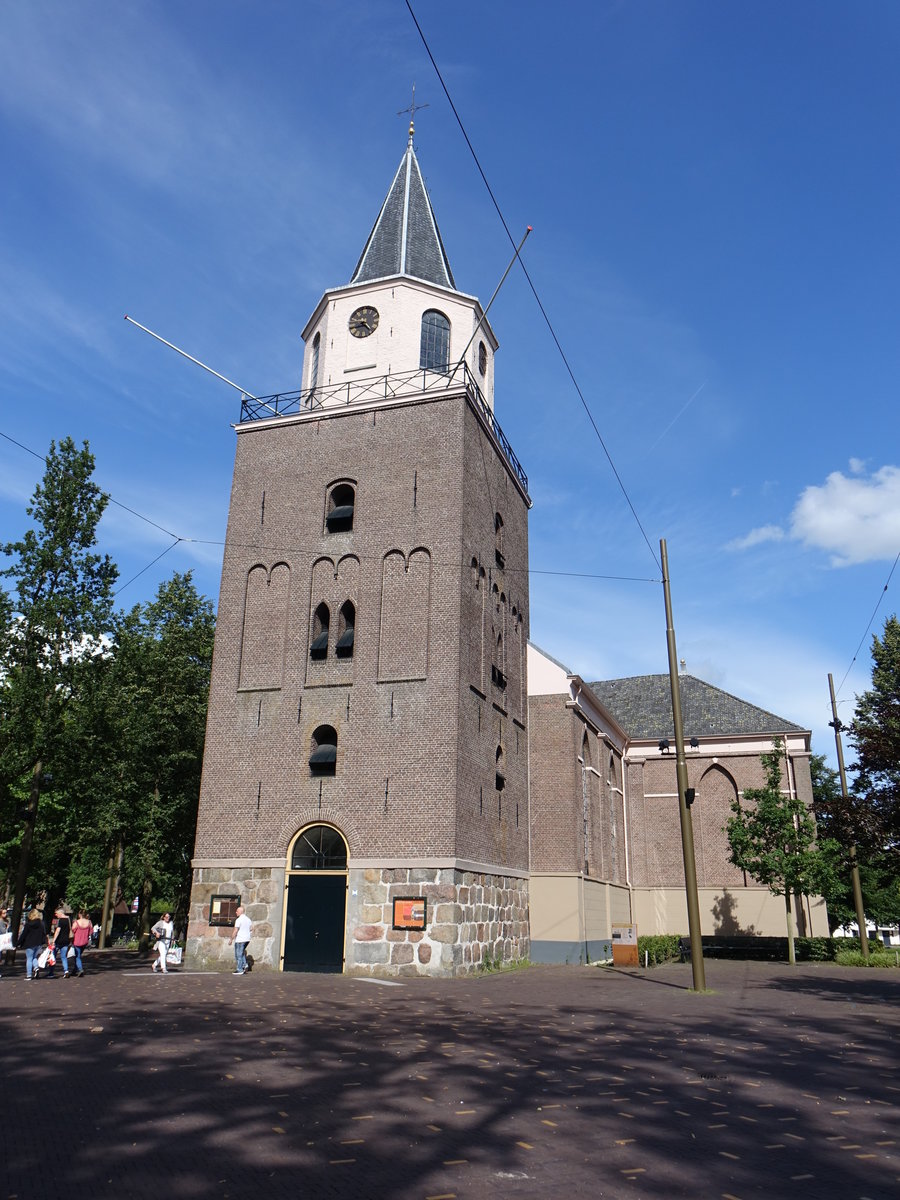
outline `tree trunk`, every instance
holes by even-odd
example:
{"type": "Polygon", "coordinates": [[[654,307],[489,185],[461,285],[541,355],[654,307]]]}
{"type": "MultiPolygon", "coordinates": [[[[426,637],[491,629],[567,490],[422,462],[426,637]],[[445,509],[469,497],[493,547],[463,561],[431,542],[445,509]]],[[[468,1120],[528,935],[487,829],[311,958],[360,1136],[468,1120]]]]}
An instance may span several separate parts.
{"type": "Polygon", "coordinates": [[[39,802],[42,770],[42,762],[39,758],[34,765],[32,775],[29,802],[26,810],[25,825],[21,845],[16,880],[12,915],[10,925],[15,940],[18,934],[22,913],[29,869],[39,802]]]}
{"type": "Polygon", "coordinates": [[[794,931],[792,905],[792,900],[790,889],[786,887],[784,895],[785,903],[787,933],[788,945],[788,960],[791,965],[795,965],[796,961],[795,956],[794,931]]]}
{"type": "Polygon", "coordinates": [[[118,893],[118,887],[124,854],[124,846],[121,837],[110,855],[107,879],[104,895],[99,943],[99,949],[104,949],[111,934],[113,916],[112,911],[114,900],[118,893]]]}
{"type": "Polygon", "coordinates": [[[139,944],[141,952],[145,952],[149,949],[151,918],[152,888],[152,878],[147,872],[142,885],[141,902],[140,931],[140,940],[139,944]]]}

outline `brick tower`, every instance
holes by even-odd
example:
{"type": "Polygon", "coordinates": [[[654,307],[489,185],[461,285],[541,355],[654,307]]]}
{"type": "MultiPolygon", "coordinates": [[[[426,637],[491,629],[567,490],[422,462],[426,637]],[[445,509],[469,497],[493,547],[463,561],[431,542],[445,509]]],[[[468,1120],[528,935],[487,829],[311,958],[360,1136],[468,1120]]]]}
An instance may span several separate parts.
{"type": "Polygon", "coordinates": [[[227,966],[233,909],[242,902],[255,925],[250,954],[271,968],[384,974],[465,973],[485,960],[513,960],[528,955],[528,813],[525,655],[528,633],[527,479],[493,415],[494,357],[498,344],[477,299],[457,290],[415,154],[410,141],[349,284],[326,292],[307,323],[301,392],[244,400],[238,435],[220,598],[195,854],[188,955],[209,965],[227,966]]]}

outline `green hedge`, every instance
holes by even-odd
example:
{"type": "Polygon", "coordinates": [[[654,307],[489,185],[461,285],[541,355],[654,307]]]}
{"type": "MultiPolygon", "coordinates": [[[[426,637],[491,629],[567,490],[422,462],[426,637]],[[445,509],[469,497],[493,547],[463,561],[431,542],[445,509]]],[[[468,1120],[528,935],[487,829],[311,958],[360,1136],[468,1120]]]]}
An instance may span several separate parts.
{"type": "MultiPolygon", "coordinates": [[[[897,948],[882,947],[873,949],[870,944],[870,952],[868,961],[865,960],[860,949],[839,949],[835,955],[835,960],[838,965],[858,967],[878,967],[889,968],[898,966],[897,955],[897,948]]],[[[841,939],[842,943],[852,939],[841,939]]]]}
{"type": "Polygon", "coordinates": [[[639,963],[643,968],[646,954],[648,966],[654,966],[680,958],[680,935],[649,935],[638,937],[638,949],[639,963]]]}
{"type": "MultiPolygon", "coordinates": [[[[739,936],[730,938],[706,936],[702,939],[704,957],[739,960],[788,961],[787,939],[783,937],[739,936]]],[[[859,940],[853,938],[795,937],[795,957],[798,962],[816,962],[835,961],[842,965],[863,965],[859,940]]],[[[680,945],[683,935],[650,935],[638,937],[639,966],[644,967],[645,958],[650,967],[681,959],[680,945]]],[[[895,948],[883,948],[870,941],[870,965],[896,966],[895,948]]]]}

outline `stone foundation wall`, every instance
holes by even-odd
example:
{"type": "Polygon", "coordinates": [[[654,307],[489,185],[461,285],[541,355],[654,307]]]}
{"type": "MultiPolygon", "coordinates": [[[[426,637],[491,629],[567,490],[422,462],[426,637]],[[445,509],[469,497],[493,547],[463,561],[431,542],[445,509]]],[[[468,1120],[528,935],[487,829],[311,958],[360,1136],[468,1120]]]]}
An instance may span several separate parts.
{"type": "Polygon", "coordinates": [[[509,963],[529,958],[528,881],[520,878],[447,869],[413,868],[385,869],[370,868],[351,870],[349,878],[345,972],[378,976],[463,975],[476,971],[484,962],[509,963]],[[394,897],[423,897],[427,900],[426,929],[422,931],[392,929],[394,897]]]}
{"type": "MultiPolygon", "coordinates": [[[[349,870],[345,935],[345,972],[361,976],[466,975],[487,963],[510,963],[527,959],[530,952],[527,879],[439,868],[365,869],[349,870]],[[423,897],[428,901],[425,931],[392,929],[394,897],[423,897]]],[[[285,871],[273,867],[195,868],[186,945],[186,959],[193,968],[226,971],[233,967],[232,927],[209,925],[210,901],[215,894],[238,894],[254,926],[248,951],[257,966],[278,970],[280,962],[285,871]]]]}
{"type": "Polygon", "coordinates": [[[216,894],[240,895],[242,904],[253,924],[253,935],[247,951],[256,964],[277,968],[279,963],[284,885],[284,870],[270,867],[238,868],[194,868],[185,957],[193,968],[231,970],[234,962],[234,949],[228,944],[232,933],[231,926],[213,926],[209,924],[210,900],[216,894]]]}

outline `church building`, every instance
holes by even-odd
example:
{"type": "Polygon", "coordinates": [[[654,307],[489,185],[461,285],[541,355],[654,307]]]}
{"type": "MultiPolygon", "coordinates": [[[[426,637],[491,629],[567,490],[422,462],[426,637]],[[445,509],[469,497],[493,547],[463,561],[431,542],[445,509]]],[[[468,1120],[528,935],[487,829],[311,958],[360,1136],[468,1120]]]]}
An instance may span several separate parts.
{"type": "MultiPolygon", "coordinates": [[[[195,849],[187,953],[193,963],[226,970],[235,911],[242,904],[254,925],[250,953],[257,964],[272,969],[388,975],[458,974],[513,961],[592,962],[607,959],[615,925],[637,924],[639,933],[687,932],[668,675],[587,683],[529,643],[528,480],[494,412],[496,338],[478,299],[457,288],[415,154],[411,125],[408,144],[349,283],[326,291],[305,326],[301,390],[242,401],[224,557],[195,849]]],[[[788,756],[786,786],[811,803],[808,731],[687,675],[681,681],[703,933],[783,933],[784,904],[729,864],[724,828],[733,801],[764,780],[759,756],[781,740],[788,756]]],[[[824,904],[797,901],[799,932],[827,933],[824,904]]]]}
{"type": "Polygon", "coordinates": [[[528,832],[526,650],[528,635],[528,480],[494,415],[494,357],[499,344],[478,300],[457,288],[418,164],[410,125],[409,143],[349,283],[326,291],[305,326],[301,391],[244,401],[237,442],[219,606],[196,842],[187,951],[193,962],[225,966],[235,907],[243,903],[254,925],[251,953],[258,964],[281,969],[411,974],[465,972],[483,962],[520,960],[528,955],[528,832]]]}
{"type": "MultiPolygon", "coordinates": [[[[636,924],[639,934],[687,934],[688,924],[680,825],[669,673],[587,683],[533,644],[528,647],[531,839],[530,902],[531,960],[537,962],[596,962],[608,959],[613,926],[636,924]]],[[[782,788],[811,806],[810,731],[684,672],[679,678],[689,788],[695,791],[691,811],[702,935],[709,937],[785,936],[785,902],[730,863],[725,827],[735,801],[742,801],[744,790],[766,785],[761,756],[780,742],[784,751],[782,788]]],[[[829,936],[825,904],[820,897],[794,897],[795,929],[802,935],[829,936]]]]}

